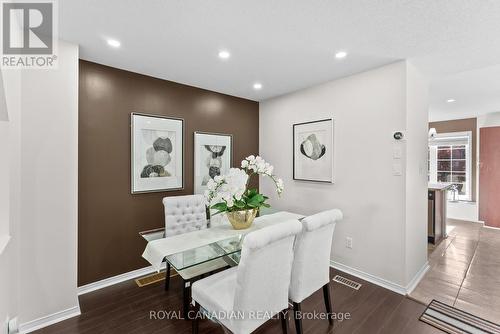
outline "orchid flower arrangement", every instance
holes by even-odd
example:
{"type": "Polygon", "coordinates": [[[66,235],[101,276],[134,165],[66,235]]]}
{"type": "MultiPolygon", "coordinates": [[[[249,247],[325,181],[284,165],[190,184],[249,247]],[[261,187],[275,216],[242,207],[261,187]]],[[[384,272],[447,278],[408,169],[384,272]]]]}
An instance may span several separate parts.
{"type": "Polygon", "coordinates": [[[259,156],[250,155],[241,162],[241,168],[231,168],[228,174],[221,176],[216,176],[213,180],[209,180],[207,184],[208,189],[205,193],[205,197],[211,208],[217,210],[216,214],[224,212],[228,212],[258,209],[261,207],[271,207],[265,201],[269,198],[261,194],[255,189],[249,189],[249,181],[251,176],[256,175],[266,176],[272,179],[275,185],[277,194],[281,195],[283,191],[283,180],[276,177],[273,173],[274,167],[259,156]]]}

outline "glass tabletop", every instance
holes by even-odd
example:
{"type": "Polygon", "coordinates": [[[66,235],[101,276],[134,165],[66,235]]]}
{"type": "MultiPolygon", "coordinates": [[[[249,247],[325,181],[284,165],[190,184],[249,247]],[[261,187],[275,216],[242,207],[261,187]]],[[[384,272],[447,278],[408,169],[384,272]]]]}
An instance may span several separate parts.
{"type": "Polygon", "coordinates": [[[230,264],[237,265],[239,262],[239,253],[241,250],[244,235],[238,235],[202,246],[166,256],[166,260],[177,270],[182,270],[219,258],[223,258],[230,264]]]}

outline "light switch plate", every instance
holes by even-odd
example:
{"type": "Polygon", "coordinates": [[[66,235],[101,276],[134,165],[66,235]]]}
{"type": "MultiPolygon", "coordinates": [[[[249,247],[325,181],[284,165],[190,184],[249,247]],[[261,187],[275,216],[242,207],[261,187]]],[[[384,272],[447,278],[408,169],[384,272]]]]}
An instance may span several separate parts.
{"type": "Polygon", "coordinates": [[[401,176],[402,174],[402,167],[401,163],[393,163],[392,170],[393,168],[393,175],[396,176],[401,176]]]}
{"type": "Polygon", "coordinates": [[[400,145],[395,145],[393,148],[393,159],[401,159],[402,155],[402,149],[400,145]]]}
{"type": "Polygon", "coordinates": [[[353,248],[353,239],[350,237],[346,237],[346,248],[351,249],[353,248]]]}

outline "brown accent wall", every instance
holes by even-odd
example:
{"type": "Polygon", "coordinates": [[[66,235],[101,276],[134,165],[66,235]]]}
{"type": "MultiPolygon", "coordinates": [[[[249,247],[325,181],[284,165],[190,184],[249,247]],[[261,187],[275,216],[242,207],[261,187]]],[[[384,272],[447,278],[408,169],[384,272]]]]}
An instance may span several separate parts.
{"type": "Polygon", "coordinates": [[[438,134],[441,133],[459,132],[466,131],[472,131],[472,163],[471,161],[472,166],[471,177],[472,177],[471,184],[472,191],[471,196],[472,201],[476,201],[476,185],[477,177],[476,179],[477,167],[477,118],[468,118],[467,119],[451,120],[445,121],[433,122],[429,123],[429,128],[435,128],[438,134]]]}
{"type": "Polygon", "coordinates": [[[234,97],[80,60],[79,67],[79,220],[78,237],[78,282],[79,286],[144,267],[149,264],[140,257],[146,244],[138,232],[164,226],[162,197],[193,194],[193,131],[201,131],[233,134],[233,160],[236,164],[249,154],[258,154],[259,119],[257,102],[234,97]],[[130,195],[130,112],[138,112],[179,117],[185,119],[185,148],[184,167],[185,189],[181,191],[130,195]]]}

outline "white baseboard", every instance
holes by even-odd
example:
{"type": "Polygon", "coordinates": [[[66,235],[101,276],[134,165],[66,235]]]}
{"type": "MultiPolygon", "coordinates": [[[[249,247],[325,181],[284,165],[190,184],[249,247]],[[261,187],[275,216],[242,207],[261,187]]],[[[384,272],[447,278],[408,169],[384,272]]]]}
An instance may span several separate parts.
{"type": "Polygon", "coordinates": [[[447,216],[447,219],[455,220],[468,223],[473,223],[484,224],[484,221],[476,220],[470,220],[462,218],[457,218],[459,217],[455,218],[450,216],[447,216]]]}
{"type": "Polygon", "coordinates": [[[22,334],[29,333],[34,331],[48,326],[70,318],[77,316],[81,314],[79,306],[74,307],[66,310],[60,311],[50,315],[46,316],[40,318],[26,323],[20,324],[19,329],[19,333],[22,334]]]}
{"type": "Polygon", "coordinates": [[[346,273],[360,278],[364,280],[377,285],[395,292],[399,294],[406,295],[406,288],[400,285],[368,273],[362,271],[345,265],[334,261],[330,261],[333,268],[337,269],[346,273]]]}
{"type": "MultiPolygon", "coordinates": [[[[139,277],[148,275],[157,271],[151,266],[147,267],[136,270],[105,279],[82,286],[78,287],[78,295],[82,295],[94,291],[116,284],[139,277]]],[[[161,267],[163,269],[166,267],[164,262],[161,267]]]]}
{"type": "Polygon", "coordinates": [[[407,295],[418,284],[429,268],[427,261],[425,264],[406,287],[371,274],[362,271],[345,265],[335,261],[331,260],[330,262],[332,267],[339,270],[351,275],[358,277],[364,280],[392,291],[402,295],[407,295]]]}
{"type": "MultiPolygon", "coordinates": [[[[20,324],[19,329],[19,333],[22,334],[29,333],[34,331],[81,314],[79,306],[75,306],[75,307],[52,314],[26,323],[20,324]]],[[[139,277],[150,274],[156,271],[152,266],[143,268],[119,275],[78,287],[78,295],[80,295],[116,284],[139,277]]],[[[163,263],[162,269],[166,266],[163,263]]]]}
{"type": "Polygon", "coordinates": [[[496,230],[500,230],[500,228],[499,227],[495,227],[489,226],[484,225],[485,228],[496,230]]]}
{"type": "Polygon", "coordinates": [[[406,294],[410,294],[415,288],[422,279],[427,272],[430,268],[430,267],[427,261],[422,267],[415,275],[412,280],[411,280],[407,286],[406,290],[406,294]]]}

